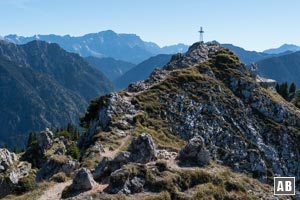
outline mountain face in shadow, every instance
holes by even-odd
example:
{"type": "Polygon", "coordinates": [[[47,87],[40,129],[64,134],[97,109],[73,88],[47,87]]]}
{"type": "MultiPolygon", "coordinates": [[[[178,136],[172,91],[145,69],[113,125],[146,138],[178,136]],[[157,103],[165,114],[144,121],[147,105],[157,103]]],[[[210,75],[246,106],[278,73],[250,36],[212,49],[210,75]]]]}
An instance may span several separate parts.
{"type": "Polygon", "coordinates": [[[93,67],[99,70],[104,73],[104,75],[113,81],[121,76],[129,70],[135,66],[136,65],[125,61],[117,60],[109,57],[101,58],[100,58],[90,56],[85,58],[85,60],[93,67]]]}
{"type": "Polygon", "coordinates": [[[69,123],[77,123],[80,115],[84,112],[90,100],[99,95],[106,94],[112,90],[112,84],[102,73],[88,65],[86,61],[77,54],[67,52],[61,48],[56,44],[51,44],[40,41],[35,41],[22,45],[17,45],[0,40],[0,91],[1,95],[0,106],[0,143],[17,144],[21,145],[27,142],[25,139],[29,131],[41,130],[46,127],[55,126],[63,126],[69,123]]]}
{"type": "Polygon", "coordinates": [[[155,68],[164,66],[165,64],[169,62],[172,56],[173,55],[168,55],[162,54],[150,58],[137,65],[120,77],[114,81],[114,82],[116,89],[122,89],[127,87],[130,83],[146,79],[151,73],[155,68]]]}
{"type": "Polygon", "coordinates": [[[257,61],[272,57],[276,56],[278,55],[275,55],[264,53],[253,51],[249,51],[237,46],[230,44],[222,44],[222,46],[229,49],[239,56],[240,60],[246,64],[250,64],[257,61]]]}
{"type": "Polygon", "coordinates": [[[280,83],[284,82],[288,82],[290,83],[295,82],[297,86],[300,86],[300,76],[299,78],[300,70],[300,52],[296,52],[291,54],[265,59],[258,62],[257,63],[258,69],[258,73],[263,76],[266,77],[271,78],[279,82],[280,83]]]}

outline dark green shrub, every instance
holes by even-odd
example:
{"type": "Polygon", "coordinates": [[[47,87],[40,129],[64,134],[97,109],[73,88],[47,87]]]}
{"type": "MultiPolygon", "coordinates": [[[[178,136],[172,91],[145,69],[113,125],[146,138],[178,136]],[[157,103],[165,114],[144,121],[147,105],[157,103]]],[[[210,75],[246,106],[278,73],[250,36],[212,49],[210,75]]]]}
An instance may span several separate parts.
{"type": "Polygon", "coordinates": [[[65,130],[63,130],[58,132],[55,134],[56,139],[57,138],[58,138],[62,136],[67,139],[71,139],[70,140],[72,139],[72,134],[69,132],[65,130]]]}
{"type": "Polygon", "coordinates": [[[68,147],[67,150],[66,154],[69,155],[75,159],[79,160],[81,155],[80,152],[80,151],[76,144],[73,143],[73,144],[68,147]]]}
{"type": "Polygon", "coordinates": [[[65,173],[64,172],[60,172],[52,176],[50,180],[58,183],[65,182],[67,179],[67,177],[65,173]]]}
{"type": "Polygon", "coordinates": [[[62,128],[55,133],[55,138],[58,138],[62,136],[67,139],[74,141],[78,141],[80,137],[80,134],[77,128],[74,126],[70,124],[68,124],[67,128],[62,128]]]}
{"type": "Polygon", "coordinates": [[[32,145],[37,142],[36,135],[36,133],[34,132],[30,132],[28,137],[27,144],[27,148],[28,148],[32,145]]]}
{"type": "Polygon", "coordinates": [[[31,191],[37,188],[38,185],[37,184],[35,180],[35,176],[32,174],[31,174],[26,177],[20,179],[17,186],[15,191],[16,191],[17,194],[21,194],[25,193],[29,191],[31,191]]]}
{"type": "Polygon", "coordinates": [[[226,180],[225,185],[226,190],[230,192],[231,191],[239,191],[246,192],[246,190],[241,183],[229,181],[227,181],[226,180]]]}
{"type": "Polygon", "coordinates": [[[289,88],[289,94],[292,94],[296,92],[296,84],[293,82],[292,82],[289,88]]]}
{"type": "Polygon", "coordinates": [[[107,96],[98,97],[92,100],[91,101],[89,107],[88,106],[87,111],[80,119],[80,126],[85,127],[83,128],[88,128],[89,125],[91,121],[97,117],[100,107],[105,105],[107,100],[109,97],[109,95],[105,95],[107,96]]]}
{"type": "Polygon", "coordinates": [[[155,164],[159,171],[162,172],[166,170],[167,170],[167,162],[162,160],[160,160],[155,163],[157,164],[155,164]]]}

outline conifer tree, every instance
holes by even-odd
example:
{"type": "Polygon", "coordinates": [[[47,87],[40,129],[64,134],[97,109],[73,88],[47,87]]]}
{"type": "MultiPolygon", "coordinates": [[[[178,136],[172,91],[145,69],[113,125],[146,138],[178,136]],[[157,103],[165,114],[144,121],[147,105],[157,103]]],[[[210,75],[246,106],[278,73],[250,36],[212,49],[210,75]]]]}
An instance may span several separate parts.
{"type": "Polygon", "coordinates": [[[294,94],[296,90],[296,84],[293,82],[292,82],[289,88],[289,94],[294,94]]]}
{"type": "Polygon", "coordinates": [[[278,83],[277,82],[275,88],[278,93],[280,94],[280,87],[278,83]]]}
{"type": "Polygon", "coordinates": [[[14,153],[18,153],[18,149],[16,145],[13,146],[13,151],[14,153]]]}
{"type": "Polygon", "coordinates": [[[287,100],[289,96],[289,90],[287,82],[283,82],[285,83],[280,84],[277,86],[276,87],[277,92],[285,99],[287,100]]]}
{"type": "Polygon", "coordinates": [[[34,132],[30,132],[28,137],[27,144],[27,148],[36,140],[36,136],[34,132]]]}

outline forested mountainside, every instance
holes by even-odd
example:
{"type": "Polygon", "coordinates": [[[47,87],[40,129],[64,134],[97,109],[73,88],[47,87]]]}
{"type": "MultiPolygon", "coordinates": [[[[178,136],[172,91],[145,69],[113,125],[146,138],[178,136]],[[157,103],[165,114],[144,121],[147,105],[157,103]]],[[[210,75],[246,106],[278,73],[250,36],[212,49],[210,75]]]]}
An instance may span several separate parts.
{"type": "Polygon", "coordinates": [[[291,83],[294,82],[299,88],[300,84],[300,79],[298,74],[300,73],[300,52],[296,52],[289,54],[270,58],[266,59],[256,62],[258,69],[258,73],[263,76],[271,78],[279,82],[280,83],[287,82],[291,83]]]}
{"type": "Polygon", "coordinates": [[[40,41],[35,41],[22,45],[17,45],[0,40],[0,89],[1,96],[0,105],[1,109],[0,114],[0,144],[17,145],[24,146],[27,141],[26,139],[30,131],[39,131],[51,126],[64,126],[68,123],[78,123],[79,118],[84,112],[91,99],[112,91],[112,84],[102,73],[88,65],[86,61],[77,54],[69,53],[62,49],[56,44],[51,44],[40,41]]]}
{"type": "Polygon", "coordinates": [[[108,57],[100,58],[90,56],[85,58],[85,60],[93,67],[99,70],[104,73],[105,76],[107,77],[112,81],[120,77],[135,66],[134,64],[127,62],[119,60],[116,60],[112,58],[108,57]]]}
{"type": "Polygon", "coordinates": [[[131,69],[115,80],[113,82],[115,86],[116,89],[122,89],[126,88],[129,84],[134,82],[143,80],[149,77],[149,76],[153,71],[156,68],[160,68],[162,67],[169,62],[172,56],[173,55],[168,55],[162,54],[160,55],[154,56],[142,62],[131,69]]]}

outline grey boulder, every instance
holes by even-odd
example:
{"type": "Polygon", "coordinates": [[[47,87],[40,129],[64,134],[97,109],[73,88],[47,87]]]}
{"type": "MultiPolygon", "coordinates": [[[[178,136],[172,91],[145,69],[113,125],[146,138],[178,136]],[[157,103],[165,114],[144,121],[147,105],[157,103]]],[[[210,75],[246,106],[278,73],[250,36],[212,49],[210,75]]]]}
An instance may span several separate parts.
{"type": "Polygon", "coordinates": [[[94,180],[92,175],[90,171],[91,170],[89,170],[85,168],[81,168],[77,173],[74,178],[73,181],[72,185],[70,187],[71,190],[78,191],[86,191],[92,189],[96,184],[95,180],[94,180]]]}
{"type": "Polygon", "coordinates": [[[131,153],[131,160],[132,162],[143,163],[147,163],[151,161],[156,160],[157,158],[156,148],[153,140],[151,136],[151,135],[143,133],[137,137],[133,138],[133,139],[130,145],[127,150],[127,151],[131,153]]]}
{"type": "Polygon", "coordinates": [[[210,160],[210,154],[208,150],[206,150],[206,149],[203,137],[197,136],[193,138],[189,140],[189,141],[180,151],[178,157],[179,160],[182,165],[195,166],[204,166],[209,164],[210,160]]]}

